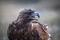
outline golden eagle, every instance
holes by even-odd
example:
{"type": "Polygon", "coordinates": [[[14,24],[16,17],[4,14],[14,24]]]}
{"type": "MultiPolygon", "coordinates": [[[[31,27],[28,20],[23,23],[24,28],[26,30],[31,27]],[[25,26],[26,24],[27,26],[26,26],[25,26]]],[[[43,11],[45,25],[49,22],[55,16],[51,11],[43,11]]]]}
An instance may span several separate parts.
{"type": "Polygon", "coordinates": [[[40,18],[39,14],[33,10],[31,9],[25,9],[20,12],[18,17],[17,20],[14,21],[9,25],[7,33],[8,37],[9,40],[48,40],[48,36],[49,38],[48,33],[46,29],[46,26],[44,26],[38,22],[37,23],[38,18],[40,18]]]}

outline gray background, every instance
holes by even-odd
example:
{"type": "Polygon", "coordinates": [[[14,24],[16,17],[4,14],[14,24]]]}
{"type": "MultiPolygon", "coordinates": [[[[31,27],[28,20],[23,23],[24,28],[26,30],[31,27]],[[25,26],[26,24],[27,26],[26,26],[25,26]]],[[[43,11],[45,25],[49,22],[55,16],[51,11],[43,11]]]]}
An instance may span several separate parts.
{"type": "Polygon", "coordinates": [[[29,8],[33,9],[38,12],[40,13],[41,18],[39,20],[40,23],[43,24],[48,24],[49,27],[48,30],[52,37],[51,40],[60,40],[60,0],[0,0],[0,40],[8,40],[7,35],[7,29],[9,25],[12,21],[16,20],[17,16],[18,18],[19,12],[20,10],[25,8],[29,8]]]}

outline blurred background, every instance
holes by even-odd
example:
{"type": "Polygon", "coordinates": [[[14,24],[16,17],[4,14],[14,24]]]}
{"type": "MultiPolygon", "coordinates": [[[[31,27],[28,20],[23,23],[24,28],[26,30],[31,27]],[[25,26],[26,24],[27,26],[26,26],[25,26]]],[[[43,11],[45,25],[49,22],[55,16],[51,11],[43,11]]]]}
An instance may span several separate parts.
{"type": "Polygon", "coordinates": [[[39,22],[42,24],[48,24],[48,28],[49,26],[48,30],[51,35],[52,39],[51,37],[51,40],[60,40],[60,0],[0,0],[0,40],[8,40],[7,35],[7,29],[9,25],[12,21],[16,20],[19,14],[19,10],[26,8],[30,8],[35,10],[35,11],[39,12],[41,17],[40,16],[39,22]]]}

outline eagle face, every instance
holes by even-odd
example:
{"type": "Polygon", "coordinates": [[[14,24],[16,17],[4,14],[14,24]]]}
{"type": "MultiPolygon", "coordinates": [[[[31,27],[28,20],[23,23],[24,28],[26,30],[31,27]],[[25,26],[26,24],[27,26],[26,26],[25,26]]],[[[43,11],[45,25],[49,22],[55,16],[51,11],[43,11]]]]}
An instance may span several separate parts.
{"type": "Polygon", "coordinates": [[[25,9],[20,12],[19,13],[18,19],[26,21],[25,20],[29,21],[27,20],[34,20],[38,21],[38,20],[40,17],[39,13],[34,11],[35,10],[29,9],[25,9]]]}

